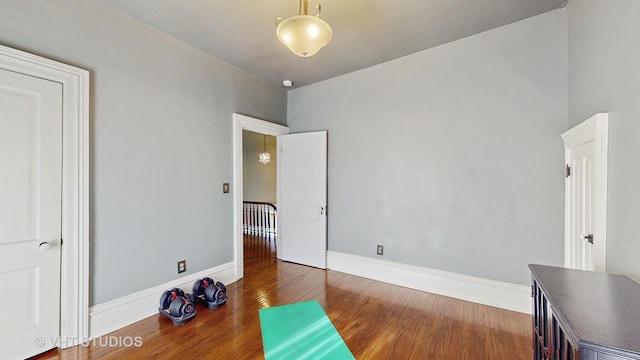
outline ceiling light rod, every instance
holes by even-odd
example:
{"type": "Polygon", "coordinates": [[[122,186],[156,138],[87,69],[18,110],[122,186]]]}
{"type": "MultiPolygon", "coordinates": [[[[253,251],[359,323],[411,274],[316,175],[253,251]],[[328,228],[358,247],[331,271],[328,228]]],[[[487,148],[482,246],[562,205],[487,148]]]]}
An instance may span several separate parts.
{"type": "Polygon", "coordinates": [[[279,16],[276,20],[276,33],[279,40],[295,54],[302,57],[309,57],[315,54],[331,40],[332,36],[332,30],[330,26],[327,22],[320,18],[321,7],[320,3],[316,5],[317,13],[315,16],[308,15],[308,10],[309,0],[300,0],[299,10],[299,14],[285,19],[279,16]]]}
{"type": "MultiPolygon", "coordinates": [[[[299,15],[308,15],[308,5],[310,0],[300,0],[299,13],[299,15]]],[[[317,3],[316,8],[318,11],[317,15],[315,16],[319,17],[320,16],[321,6],[322,5],[318,4],[317,3]]]]}
{"type": "Polygon", "coordinates": [[[266,150],[266,135],[263,135],[263,153],[260,153],[259,155],[259,159],[258,161],[264,165],[266,165],[271,162],[271,155],[266,150]]]}

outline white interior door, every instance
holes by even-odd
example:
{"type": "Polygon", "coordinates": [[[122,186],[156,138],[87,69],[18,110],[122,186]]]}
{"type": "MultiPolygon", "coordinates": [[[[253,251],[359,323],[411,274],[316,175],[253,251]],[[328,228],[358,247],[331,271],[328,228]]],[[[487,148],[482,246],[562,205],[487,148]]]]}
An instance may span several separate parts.
{"type": "Polygon", "coordinates": [[[280,255],[282,260],[326,269],[327,233],[326,201],[327,197],[327,131],[284,135],[278,137],[278,148],[280,152],[278,159],[278,204],[279,210],[278,225],[281,248],[280,255]]]}
{"type": "Polygon", "coordinates": [[[565,143],[566,178],[565,183],[565,251],[564,255],[566,267],[584,270],[605,272],[606,268],[606,225],[607,179],[608,118],[607,114],[598,114],[566,132],[562,136],[565,143]]]}
{"type": "Polygon", "coordinates": [[[572,268],[595,271],[595,264],[593,231],[594,187],[594,171],[595,145],[593,140],[573,148],[569,153],[567,176],[567,189],[571,203],[571,210],[569,224],[570,239],[567,250],[571,255],[569,261],[572,268]]]}
{"type": "Polygon", "coordinates": [[[2,317],[0,331],[0,359],[22,359],[55,347],[59,333],[60,303],[61,212],[62,126],[62,84],[0,69],[0,280],[2,317]]]}

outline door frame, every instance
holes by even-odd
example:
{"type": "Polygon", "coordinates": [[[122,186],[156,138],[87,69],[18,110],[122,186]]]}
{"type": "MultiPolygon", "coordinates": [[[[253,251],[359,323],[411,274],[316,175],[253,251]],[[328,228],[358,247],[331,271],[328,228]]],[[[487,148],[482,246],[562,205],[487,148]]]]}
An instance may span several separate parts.
{"type": "MultiPolygon", "coordinates": [[[[594,170],[594,204],[593,215],[594,229],[594,246],[598,246],[598,251],[604,255],[601,264],[597,261],[595,265],[596,271],[606,271],[606,255],[607,203],[607,180],[608,158],[608,113],[598,113],[567,131],[561,135],[565,148],[565,164],[569,163],[571,149],[588,142],[593,141],[595,147],[594,170]]],[[[576,260],[571,250],[571,223],[570,217],[575,211],[569,188],[569,182],[565,180],[565,219],[564,224],[565,228],[564,243],[564,267],[570,267],[576,260]]]]}
{"type": "Polygon", "coordinates": [[[0,45],[0,68],[60,83],[63,90],[62,178],[62,238],[64,242],[62,247],[61,262],[60,337],[69,340],[59,342],[62,347],[69,347],[81,342],[88,337],[89,281],[89,108],[89,72],[85,70],[21,51],[0,45]]]}
{"type": "MultiPolygon", "coordinates": [[[[276,136],[284,135],[289,133],[289,128],[285,126],[236,113],[233,113],[233,184],[232,189],[234,206],[233,204],[234,213],[233,217],[234,229],[234,251],[235,279],[239,281],[244,275],[243,246],[242,211],[243,201],[243,130],[246,130],[267,135],[276,136]]],[[[279,236],[276,241],[278,250],[279,247],[279,236]]],[[[280,196],[278,191],[277,197],[280,196]]]]}

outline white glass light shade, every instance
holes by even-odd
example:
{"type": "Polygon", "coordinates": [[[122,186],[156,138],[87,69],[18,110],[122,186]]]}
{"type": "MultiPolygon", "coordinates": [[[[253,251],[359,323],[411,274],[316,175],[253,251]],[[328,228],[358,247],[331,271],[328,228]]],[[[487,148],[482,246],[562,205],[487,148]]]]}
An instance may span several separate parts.
{"type": "Polygon", "coordinates": [[[279,40],[295,54],[302,57],[309,57],[315,54],[331,40],[332,36],[332,30],[329,24],[325,21],[317,16],[305,15],[296,15],[283,20],[277,25],[276,33],[279,40]]]}
{"type": "Polygon", "coordinates": [[[265,152],[259,154],[259,162],[265,165],[271,162],[271,157],[270,153],[269,153],[265,151],[265,152]]]}

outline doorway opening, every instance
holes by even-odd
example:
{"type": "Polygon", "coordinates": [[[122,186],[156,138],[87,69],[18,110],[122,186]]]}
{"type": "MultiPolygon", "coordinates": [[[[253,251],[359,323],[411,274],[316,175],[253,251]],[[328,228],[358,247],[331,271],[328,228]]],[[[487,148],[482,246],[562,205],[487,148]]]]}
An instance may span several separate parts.
{"type": "Polygon", "coordinates": [[[276,168],[277,164],[276,137],[269,135],[243,130],[243,182],[242,186],[243,200],[242,218],[245,270],[257,261],[273,262],[276,258],[277,222],[277,173],[276,168]]]}
{"type": "MultiPolygon", "coordinates": [[[[244,145],[243,134],[245,131],[255,133],[259,136],[268,136],[275,137],[289,133],[289,128],[285,126],[235,113],[233,116],[233,132],[234,136],[233,141],[233,159],[234,163],[233,174],[234,220],[234,252],[235,274],[236,280],[241,279],[244,275],[244,230],[243,225],[244,193],[244,153],[243,149],[244,145]]],[[[278,236],[274,244],[276,253],[280,246],[278,236]]],[[[255,153],[255,160],[250,160],[259,165],[257,155],[255,153]]],[[[275,169],[277,174],[279,164],[276,160],[275,169]]]]}

